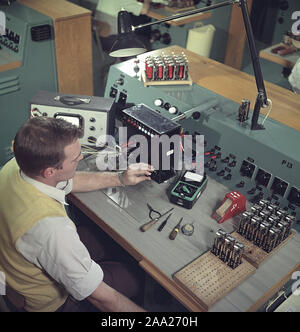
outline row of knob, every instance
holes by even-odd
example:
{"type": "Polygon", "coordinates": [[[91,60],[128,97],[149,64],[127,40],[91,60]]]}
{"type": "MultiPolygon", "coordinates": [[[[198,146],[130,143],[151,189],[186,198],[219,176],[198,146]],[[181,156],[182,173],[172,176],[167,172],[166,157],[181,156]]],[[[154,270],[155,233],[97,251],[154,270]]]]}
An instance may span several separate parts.
{"type": "Polygon", "coordinates": [[[174,115],[178,113],[178,108],[175,106],[171,106],[168,102],[164,103],[164,102],[161,98],[157,98],[156,100],[155,98],[154,104],[156,107],[160,107],[166,109],[170,114],[174,114],[174,115]]]}

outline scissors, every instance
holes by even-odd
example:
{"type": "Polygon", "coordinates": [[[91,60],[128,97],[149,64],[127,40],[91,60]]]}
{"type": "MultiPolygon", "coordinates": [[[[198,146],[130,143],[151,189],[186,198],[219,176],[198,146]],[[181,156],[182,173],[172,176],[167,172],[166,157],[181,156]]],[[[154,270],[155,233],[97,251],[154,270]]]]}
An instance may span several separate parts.
{"type": "Polygon", "coordinates": [[[162,217],[167,214],[175,208],[172,208],[166,212],[162,214],[159,211],[155,210],[147,203],[147,205],[149,209],[149,215],[150,221],[145,224],[144,225],[140,227],[140,230],[144,232],[146,231],[153,225],[162,217]]]}

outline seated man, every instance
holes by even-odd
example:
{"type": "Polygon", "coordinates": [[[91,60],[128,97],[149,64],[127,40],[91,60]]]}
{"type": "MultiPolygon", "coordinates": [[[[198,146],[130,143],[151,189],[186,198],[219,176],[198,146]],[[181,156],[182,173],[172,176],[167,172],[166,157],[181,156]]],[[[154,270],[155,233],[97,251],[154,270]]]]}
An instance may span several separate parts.
{"type": "Polygon", "coordinates": [[[21,127],[16,135],[13,146],[15,156],[0,170],[0,270],[4,273],[7,284],[25,298],[25,311],[85,311],[84,306],[70,304],[91,303],[102,311],[143,311],[145,310],[114,288],[114,279],[119,286],[126,279],[130,285],[118,289],[128,289],[128,294],[134,296],[131,292],[134,282],[128,270],[122,270],[122,266],[111,265],[108,272],[112,277],[106,279],[105,265],[101,266],[92,259],[86,247],[81,241],[74,224],[68,217],[65,210],[65,195],[71,192],[84,192],[97,190],[107,187],[133,185],[150,178],[152,166],[139,164],[140,167],[128,168],[121,177],[115,172],[76,172],[77,165],[82,158],[81,149],[79,142],[80,129],[64,120],[44,117],[36,117],[29,120],[21,127]]]}

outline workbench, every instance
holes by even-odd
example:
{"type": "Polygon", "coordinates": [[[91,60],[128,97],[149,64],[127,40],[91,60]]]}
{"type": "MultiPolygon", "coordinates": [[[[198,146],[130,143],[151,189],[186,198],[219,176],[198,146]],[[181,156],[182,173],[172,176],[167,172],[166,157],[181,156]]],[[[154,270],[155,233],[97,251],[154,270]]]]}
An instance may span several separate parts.
{"type": "MultiPolygon", "coordinates": [[[[69,195],[69,200],[81,210],[94,222],[133,256],[142,268],[190,311],[206,311],[201,304],[173,279],[174,274],[201,255],[211,249],[215,233],[220,227],[230,234],[236,226],[238,220],[234,217],[220,225],[211,217],[212,213],[220,203],[228,190],[226,186],[210,178],[206,190],[191,210],[185,209],[169,202],[166,192],[175,179],[169,179],[166,183],[158,184],[152,181],[143,182],[135,186],[121,187],[87,193],[78,193],[69,195]],[[173,214],[162,232],[157,231],[158,223],[145,232],[140,232],[140,226],[149,221],[147,203],[157,210],[163,212],[174,206],[173,214]],[[182,225],[193,222],[195,229],[194,234],[190,237],[179,233],[174,241],[169,240],[168,236],[181,217],[183,217],[182,225]]],[[[211,307],[208,311],[217,312],[223,311],[232,312],[256,311],[289,280],[293,272],[299,270],[300,266],[299,256],[300,236],[298,232],[276,253],[259,267],[256,272],[211,307]]],[[[217,93],[238,103],[244,98],[250,99],[252,104],[255,100],[257,92],[254,77],[230,67],[175,46],[165,49],[180,53],[184,51],[189,59],[190,73],[194,83],[217,93]]],[[[273,109],[270,117],[300,131],[300,101],[298,96],[287,90],[270,83],[266,82],[267,96],[273,100],[273,109]]],[[[130,65],[121,63],[116,66],[123,67],[127,74],[131,69],[133,78],[135,74],[130,65]]],[[[151,55],[159,54],[161,50],[150,52],[151,55]]],[[[139,56],[141,60],[150,53],[139,56]]],[[[83,169],[92,170],[87,167],[83,164],[83,169]]]]}

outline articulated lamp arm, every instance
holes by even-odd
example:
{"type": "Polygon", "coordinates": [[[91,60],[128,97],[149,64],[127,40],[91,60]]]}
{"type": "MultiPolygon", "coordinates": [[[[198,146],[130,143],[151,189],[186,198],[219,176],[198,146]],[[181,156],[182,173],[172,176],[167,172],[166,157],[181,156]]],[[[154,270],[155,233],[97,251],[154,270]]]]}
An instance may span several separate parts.
{"type": "Polygon", "coordinates": [[[129,14],[124,11],[119,12],[118,21],[119,40],[116,41],[112,48],[110,55],[118,57],[121,56],[132,56],[146,51],[141,45],[133,47],[129,46],[133,39],[134,31],[157,24],[172,21],[181,18],[227,6],[236,4],[239,5],[242,11],[243,19],[250,51],[251,57],[258,94],[256,100],[251,121],[251,130],[265,129],[262,125],[258,124],[258,120],[261,107],[268,107],[268,100],[266,92],[261,68],[257,49],[256,47],[247,4],[247,0],[232,0],[230,1],[226,1],[206,7],[199,8],[179,14],[160,20],[154,21],[134,27],[129,21],[129,14]],[[121,44],[126,45],[124,51],[128,50],[130,53],[123,55],[121,44]],[[131,53],[136,51],[136,54],[131,53]]]}

